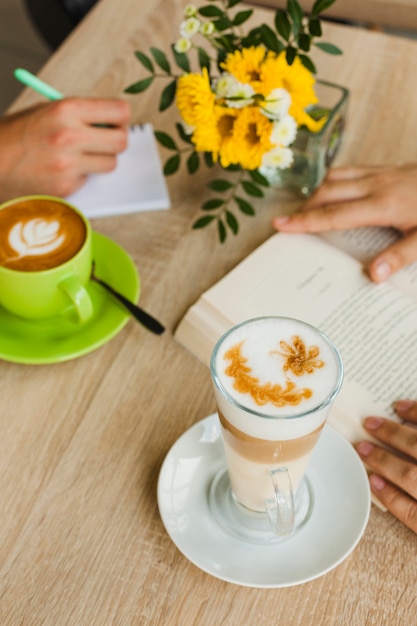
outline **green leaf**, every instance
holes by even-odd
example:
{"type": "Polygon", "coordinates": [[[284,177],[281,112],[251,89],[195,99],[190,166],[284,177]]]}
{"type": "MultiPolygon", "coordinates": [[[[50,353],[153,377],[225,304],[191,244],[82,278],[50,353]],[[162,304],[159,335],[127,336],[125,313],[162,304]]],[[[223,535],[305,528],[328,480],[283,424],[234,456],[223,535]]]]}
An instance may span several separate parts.
{"type": "Polygon", "coordinates": [[[288,11],[294,24],[297,28],[297,33],[301,26],[304,14],[302,9],[297,0],[288,0],[287,7],[288,7],[288,11]]]}
{"type": "Polygon", "coordinates": [[[218,48],[218,66],[226,57],[226,52],[234,52],[234,40],[235,40],[233,36],[229,34],[225,34],[215,38],[216,47],[223,46],[224,50],[218,48]]]}
{"type": "Polygon", "coordinates": [[[185,72],[188,73],[190,72],[190,63],[188,58],[186,54],[177,52],[174,45],[171,47],[176,64],[185,72]]]}
{"type": "Polygon", "coordinates": [[[248,216],[253,216],[255,215],[255,211],[250,203],[243,199],[235,195],[234,199],[238,207],[241,212],[248,216]]]}
{"type": "Polygon", "coordinates": [[[312,8],[311,14],[315,17],[316,16],[320,13],[324,11],[334,4],[335,0],[316,0],[312,8]]]}
{"type": "Polygon", "coordinates": [[[164,167],[163,171],[165,176],[168,176],[173,174],[178,170],[180,163],[180,156],[181,155],[177,154],[168,159],[165,164],[164,167]]]}
{"type": "Polygon", "coordinates": [[[208,187],[213,190],[216,191],[223,192],[228,190],[232,188],[233,184],[230,182],[224,179],[218,179],[211,181],[208,183],[208,187]]]}
{"type": "Polygon", "coordinates": [[[212,153],[208,152],[205,152],[204,155],[204,159],[207,167],[211,168],[214,167],[214,163],[212,153]]]}
{"type": "Polygon", "coordinates": [[[275,15],[275,26],[278,32],[283,38],[284,40],[288,41],[290,37],[291,33],[291,25],[288,18],[287,13],[283,9],[279,9],[275,15]]]}
{"type": "Polygon", "coordinates": [[[288,64],[291,65],[292,65],[297,54],[297,51],[293,46],[289,45],[286,50],[286,59],[288,64]]]}
{"type": "Polygon", "coordinates": [[[257,170],[250,170],[249,172],[250,176],[254,182],[260,185],[265,187],[269,187],[270,185],[269,181],[257,170]]]}
{"type": "Polygon", "coordinates": [[[204,203],[201,207],[202,210],[206,211],[210,211],[218,208],[223,205],[224,205],[225,201],[223,199],[217,198],[212,198],[204,203]]]}
{"type": "Polygon", "coordinates": [[[224,243],[227,237],[227,232],[224,223],[219,218],[218,223],[218,235],[220,243],[224,243]]]}
{"type": "Polygon", "coordinates": [[[343,54],[342,50],[333,44],[324,42],[320,42],[322,43],[314,43],[314,45],[323,51],[330,54],[337,55],[341,55],[343,54]]]}
{"type": "Polygon", "coordinates": [[[170,150],[174,150],[174,151],[178,150],[177,144],[175,142],[167,133],[160,131],[155,131],[154,133],[155,137],[160,144],[166,148],[170,150]]]}
{"type": "Polygon", "coordinates": [[[198,12],[201,16],[211,18],[216,17],[223,18],[225,15],[224,11],[219,8],[219,7],[212,5],[208,5],[198,9],[198,12]]]}
{"type": "Polygon", "coordinates": [[[145,54],[139,51],[135,51],[135,55],[138,60],[142,63],[142,65],[152,73],[154,73],[154,68],[151,59],[145,54]]]}
{"type": "Polygon", "coordinates": [[[262,41],[266,47],[276,53],[278,53],[283,49],[283,45],[278,39],[274,31],[267,25],[263,24],[260,28],[261,35],[262,41]]]}
{"type": "Polygon", "coordinates": [[[303,33],[301,33],[298,37],[298,44],[300,49],[306,52],[310,51],[311,36],[307,34],[303,33]]]}
{"type": "Polygon", "coordinates": [[[311,18],[308,23],[308,25],[309,31],[312,36],[320,37],[322,35],[322,31],[321,24],[320,20],[316,18],[311,18]]]}
{"type": "Polygon", "coordinates": [[[216,29],[217,30],[221,32],[231,27],[232,23],[229,18],[225,17],[213,20],[213,23],[216,29]]]}
{"type": "Polygon", "coordinates": [[[193,229],[200,229],[205,227],[211,223],[216,217],[213,215],[205,215],[197,220],[192,226],[193,229]]]}
{"type": "Polygon", "coordinates": [[[173,102],[175,97],[176,89],[176,80],[174,80],[165,87],[161,94],[159,109],[161,112],[167,109],[173,102]]]}
{"type": "Polygon", "coordinates": [[[238,26],[242,24],[248,20],[251,16],[253,14],[253,10],[244,10],[246,11],[241,11],[236,14],[234,18],[232,23],[234,26],[238,26]]]}
{"type": "Polygon", "coordinates": [[[303,54],[299,54],[298,57],[299,55],[300,60],[304,67],[310,71],[312,73],[316,75],[317,71],[316,67],[309,57],[303,54]]]}
{"type": "Polygon", "coordinates": [[[210,65],[211,63],[210,58],[206,51],[203,48],[199,47],[198,50],[198,56],[200,68],[203,69],[205,66],[210,74],[210,65]]]}
{"type": "Polygon", "coordinates": [[[195,173],[198,170],[200,162],[199,161],[199,155],[195,152],[193,152],[189,157],[187,160],[187,164],[186,162],[188,172],[190,175],[195,173]]]}
{"type": "Polygon", "coordinates": [[[247,194],[254,197],[263,197],[264,195],[263,191],[255,184],[249,181],[242,181],[242,186],[247,194]]]}
{"type": "Polygon", "coordinates": [[[230,211],[226,211],[225,213],[226,221],[227,224],[232,231],[234,235],[237,235],[239,228],[238,220],[236,218],[230,211]]]}
{"type": "Polygon", "coordinates": [[[159,66],[162,70],[169,74],[171,71],[170,65],[165,54],[160,50],[156,48],[152,47],[150,49],[155,61],[159,66]]]}
{"type": "Polygon", "coordinates": [[[152,76],[145,79],[139,81],[127,87],[124,91],[125,93],[129,93],[133,94],[140,93],[144,91],[150,86],[154,79],[154,77],[152,76]]]}
{"type": "Polygon", "coordinates": [[[176,123],[176,128],[179,135],[181,139],[185,142],[189,144],[193,144],[192,143],[191,135],[188,135],[185,131],[183,125],[180,123],[176,123]]]}
{"type": "Polygon", "coordinates": [[[229,0],[227,4],[227,8],[232,8],[236,5],[240,3],[243,0],[229,0]]]}

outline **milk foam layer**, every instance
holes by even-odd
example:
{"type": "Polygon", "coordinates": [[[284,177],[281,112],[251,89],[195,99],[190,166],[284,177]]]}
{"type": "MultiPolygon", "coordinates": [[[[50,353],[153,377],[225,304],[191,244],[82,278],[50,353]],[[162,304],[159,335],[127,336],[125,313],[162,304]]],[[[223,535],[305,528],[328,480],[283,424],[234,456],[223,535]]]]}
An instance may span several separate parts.
{"type": "MultiPolygon", "coordinates": [[[[237,327],[224,336],[213,353],[212,368],[215,367],[215,394],[219,409],[236,428],[253,437],[264,439],[290,439],[300,437],[312,431],[325,421],[329,408],[329,403],[340,387],[342,376],[342,367],[339,355],[329,340],[319,331],[313,327],[297,320],[278,318],[261,318],[237,327]],[[243,364],[245,368],[250,368],[250,375],[259,381],[259,386],[269,385],[281,385],[284,390],[289,384],[294,384],[296,390],[311,390],[311,397],[302,397],[297,405],[286,404],[280,407],[270,403],[260,405],[256,403],[249,393],[241,393],[235,389],[235,377],[225,374],[231,361],[225,357],[230,349],[239,345],[242,358],[247,359],[243,364]],[[300,337],[308,355],[310,348],[318,347],[318,355],[310,359],[311,373],[303,372],[299,377],[289,368],[285,369],[289,356],[294,350],[294,337],[300,337]]],[[[317,354],[314,350],[309,354],[317,354]]]]}

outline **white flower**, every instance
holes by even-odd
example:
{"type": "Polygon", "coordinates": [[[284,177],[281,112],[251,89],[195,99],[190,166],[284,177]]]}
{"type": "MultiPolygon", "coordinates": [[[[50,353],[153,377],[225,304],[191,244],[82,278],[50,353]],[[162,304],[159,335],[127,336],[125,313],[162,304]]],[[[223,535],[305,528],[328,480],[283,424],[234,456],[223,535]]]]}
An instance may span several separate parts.
{"type": "Polygon", "coordinates": [[[215,31],[215,27],[213,23],[214,22],[209,21],[202,24],[200,28],[200,31],[203,36],[210,36],[215,31]]]}
{"type": "Polygon", "coordinates": [[[293,153],[291,149],[281,146],[277,146],[271,150],[263,155],[262,163],[262,167],[277,169],[286,169],[292,164],[293,160],[293,153]]]}
{"type": "Polygon", "coordinates": [[[241,83],[233,76],[227,73],[223,73],[215,83],[214,88],[216,95],[220,98],[225,98],[228,106],[232,108],[242,108],[252,103],[253,101],[254,90],[251,85],[247,84],[241,83]]]}
{"type": "Polygon", "coordinates": [[[183,13],[184,17],[188,18],[196,16],[197,12],[197,10],[195,6],[191,4],[190,4],[186,6],[183,13]]]}
{"type": "Polygon", "coordinates": [[[287,115],[279,121],[273,122],[273,127],[270,139],[272,144],[276,145],[280,145],[285,147],[291,145],[296,138],[297,130],[297,124],[294,118],[291,115],[287,115]]]}
{"type": "Polygon", "coordinates": [[[199,32],[201,23],[200,20],[194,17],[190,17],[181,23],[180,28],[180,33],[182,37],[190,39],[199,32]]]}
{"type": "Polygon", "coordinates": [[[188,52],[191,48],[192,45],[190,39],[185,38],[181,38],[174,44],[175,50],[179,53],[184,53],[188,52]]]}
{"type": "Polygon", "coordinates": [[[195,126],[192,126],[183,121],[180,122],[185,134],[188,135],[192,135],[195,129],[195,126]]]}
{"type": "Polygon", "coordinates": [[[291,104],[291,97],[288,91],[283,88],[277,88],[272,91],[264,101],[260,102],[260,106],[264,115],[270,119],[279,119],[288,114],[288,111],[291,104]]]}

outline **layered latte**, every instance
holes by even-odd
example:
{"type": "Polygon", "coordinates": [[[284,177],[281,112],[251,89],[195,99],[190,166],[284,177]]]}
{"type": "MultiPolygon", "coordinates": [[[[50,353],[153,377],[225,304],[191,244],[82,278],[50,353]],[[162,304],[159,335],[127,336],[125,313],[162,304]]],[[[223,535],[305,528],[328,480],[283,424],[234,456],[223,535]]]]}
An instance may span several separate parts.
{"type": "Polygon", "coordinates": [[[216,346],[212,359],[212,373],[228,469],[234,496],[243,505],[253,510],[265,511],[264,501],[274,496],[269,470],[279,467],[287,468],[295,492],[304,474],[310,457],[325,423],[330,406],[341,384],[342,368],[339,355],[331,343],[321,332],[309,325],[297,320],[275,317],[252,320],[229,331],[216,346]]]}

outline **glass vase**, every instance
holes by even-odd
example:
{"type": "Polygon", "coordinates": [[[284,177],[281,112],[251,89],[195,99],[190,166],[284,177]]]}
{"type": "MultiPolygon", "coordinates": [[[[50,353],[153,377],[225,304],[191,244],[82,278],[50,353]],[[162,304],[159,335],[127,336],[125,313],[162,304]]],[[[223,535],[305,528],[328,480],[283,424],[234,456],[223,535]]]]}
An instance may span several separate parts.
{"type": "Polygon", "coordinates": [[[349,92],[344,87],[323,81],[316,81],[316,92],[319,102],[308,110],[315,120],[327,115],[327,121],[321,130],[315,133],[304,127],[299,128],[294,142],[291,147],[294,157],[293,165],[286,169],[261,168],[261,172],[268,180],[272,186],[290,190],[304,196],[308,196],[321,183],[340,148],[344,132],[349,92]]]}

